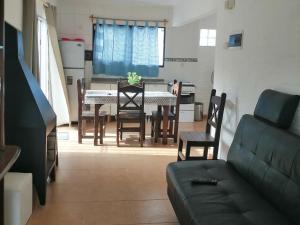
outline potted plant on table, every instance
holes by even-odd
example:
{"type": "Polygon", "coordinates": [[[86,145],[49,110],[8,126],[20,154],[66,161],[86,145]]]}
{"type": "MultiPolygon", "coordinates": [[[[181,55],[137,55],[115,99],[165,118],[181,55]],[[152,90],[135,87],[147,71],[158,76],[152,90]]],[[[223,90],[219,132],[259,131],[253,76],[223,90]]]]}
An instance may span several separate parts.
{"type": "Polygon", "coordinates": [[[141,76],[137,75],[136,72],[128,72],[128,76],[127,81],[129,85],[138,86],[140,85],[141,81],[141,76]]]}

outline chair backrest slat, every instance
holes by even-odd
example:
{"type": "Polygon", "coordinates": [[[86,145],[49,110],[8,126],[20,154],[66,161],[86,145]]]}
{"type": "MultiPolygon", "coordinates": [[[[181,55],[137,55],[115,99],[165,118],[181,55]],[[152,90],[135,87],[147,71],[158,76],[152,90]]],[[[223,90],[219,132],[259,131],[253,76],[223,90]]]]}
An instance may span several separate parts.
{"type": "Polygon", "coordinates": [[[145,86],[143,81],[140,86],[129,85],[126,81],[126,83],[119,81],[118,82],[117,87],[118,85],[117,104],[117,113],[118,115],[120,111],[140,111],[140,113],[144,113],[144,86],[145,86]]]}
{"type": "Polygon", "coordinates": [[[219,143],[220,134],[223,116],[226,100],[226,94],[224,93],[221,94],[221,96],[216,96],[216,91],[214,88],[211,92],[211,94],[209,106],[207,123],[206,128],[206,133],[210,133],[211,131],[211,127],[215,128],[215,135],[214,135],[216,143],[219,143]]]}
{"type": "Polygon", "coordinates": [[[176,96],[177,97],[176,102],[176,106],[171,106],[171,112],[175,114],[178,121],[179,117],[180,105],[181,100],[182,86],[182,82],[179,82],[178,84],[177,80],[174,80],[174,82],[172,88],[172,94],[176,96]]]}
{"type": "Polygon", "coordinates": [[[208,121],[207,121],[209,125],[215,128],[217,128],[217,122],[212,121],[214,120],[208,119],[208,121]]]}
{"type": "Polygon", "coordinates": [[[77,82],[77,89],[78,105],[78,119],[80,119],[82,114],[83,103],[84,91],[82,87],[82,83],[80,79],[78,79],[77,82]]]}

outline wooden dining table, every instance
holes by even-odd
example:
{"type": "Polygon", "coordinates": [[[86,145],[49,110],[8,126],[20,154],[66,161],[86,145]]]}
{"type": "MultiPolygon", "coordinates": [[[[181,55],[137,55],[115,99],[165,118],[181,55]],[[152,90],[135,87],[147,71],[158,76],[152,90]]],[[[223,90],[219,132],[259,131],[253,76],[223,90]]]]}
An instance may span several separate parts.
{"type": "MultiPolygon", "coordinates": [[[[102,105],[107,104],[117,104],[117,90],[86,90],[84,99],[84,103],[87,104],[94,105],[95,107],[94,133],[94,145],[97,145],[98,136],[99,112],[102,105]]],[[[168,120],[169,111],[171,106],[176,104],[176,96],[175,96],[169,92],[165,91],[145,91],[144,98],[144,104],[151,105],[162,106],[163,112],[163,129],[162,143],[167,144],[168,120]]],[[[120,101],[122,101],[122,99],[126,100],[126,96],[122,95],[121,94],[120,101]]],[[[139,102],[139,96],[137,96],[136,101],[139,102]]]]}

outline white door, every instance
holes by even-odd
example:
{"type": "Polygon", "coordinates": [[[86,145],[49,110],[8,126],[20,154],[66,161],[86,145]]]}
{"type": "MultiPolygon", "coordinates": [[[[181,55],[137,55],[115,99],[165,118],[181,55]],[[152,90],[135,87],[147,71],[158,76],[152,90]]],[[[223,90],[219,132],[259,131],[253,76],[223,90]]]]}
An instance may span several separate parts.
{"type": "Polygon", "coordinates": [[[70,108],[70,121],[74,122],[77,121],[78,121],[78,104],[77,85],[77,80],[80,79],[84,78],[84,70],[82,69],[65,69],[64,71],[65,75],[68,93],[70,108]]]}

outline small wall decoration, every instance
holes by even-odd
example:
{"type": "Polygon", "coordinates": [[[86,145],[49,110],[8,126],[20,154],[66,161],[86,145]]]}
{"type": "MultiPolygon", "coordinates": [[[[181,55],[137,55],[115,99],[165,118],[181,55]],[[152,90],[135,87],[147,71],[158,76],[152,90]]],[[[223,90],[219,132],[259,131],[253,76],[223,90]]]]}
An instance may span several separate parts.
{"type": "Polygon", "coordinates": [[[228,38],[227,45],[228,48],[242,48],[243,42],[243,32],[235,32],[231,34],[230,34],[228,38]]]}

